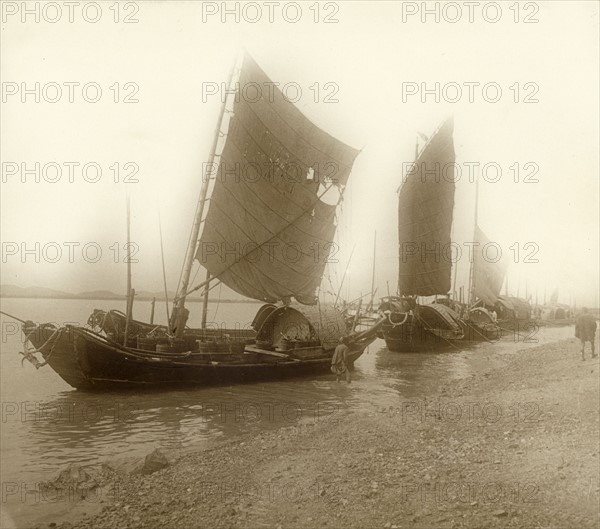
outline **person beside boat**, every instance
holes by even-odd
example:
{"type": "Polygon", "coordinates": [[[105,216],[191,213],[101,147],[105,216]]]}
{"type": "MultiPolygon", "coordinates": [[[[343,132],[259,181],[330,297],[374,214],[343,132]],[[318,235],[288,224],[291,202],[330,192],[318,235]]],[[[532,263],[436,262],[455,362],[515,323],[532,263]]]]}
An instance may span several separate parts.
{"type": "Polygon", "coordinates": [[[331,370],[336,376],[336,380],[339,384],[341,377],[345,375],[346,381],[349,385],[351,381],[351,375],[348,366],[348,360],[349,348],[347,344],[347,339],[344,337],[340,337],[339,342],[334,352],[331,363],[331,370]]]}
{"type": "Polygon", "coordinates": [[[587,307],[584,307],[581,314],[576,318],[575,334],[576,338],[579,338],[581,342],[581,349],[582,361],[585,360],[585,345],[588,340],[591,344],[592,359],[598,356],[595,352],[595,336],[597,324],[594,317],[589,312],[587,307]]]}

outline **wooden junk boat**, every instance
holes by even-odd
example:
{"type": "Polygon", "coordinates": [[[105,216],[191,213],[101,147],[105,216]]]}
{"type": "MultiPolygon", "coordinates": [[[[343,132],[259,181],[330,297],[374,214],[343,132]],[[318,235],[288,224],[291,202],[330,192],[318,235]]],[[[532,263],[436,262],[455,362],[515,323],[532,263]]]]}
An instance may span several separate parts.
{"type": "MultiPolygon", "coordinates": [[[[455,181],[454,175],[455,155],[453,136],[453,119],[449,117],[415,155],[416,161],[400,189],[398,207],[399,263],[398,296],[383,298],[379,311],[385,318],[380,334],[390,351],[401,352],[433,351],[472,342],[490,341],[499,337],[499,329],[490,312],[483,306],[483,302],[495,298],[503,284],[504,270],[502,264],[489,263],[476,255],[470,268],[468,305],[449,298],[452,271],[451,232],[454,207],[455,181]],[[440,300],[427,304],[418,303],[418,297],[441,296],[440,300]],[[440,173],[440,167],[444,172],[444,178],[440,173]]],[[[476,199],[474,231],[475,240],[487,240],[477,225],[477,203],[476,199]]]]}
{"type": "MultiPolygon", "coordinates": [[[[185,334],[183,340],[176,345],[165,335],[156,332],[150,337],[142,332],[136,338],[137,344],[132,346],[130,337],[125,347],[110,333],[97,332],[85,327],[73,326],[56,327],[50,324],[38,326],[28,322],[23,325],[23,333],[45,360],[41,364],[30,350],[24,355],[38,367],[46,363],[53,369],[72,387],[85,390],[102,390],[146,386],[197,386],[252,382],[262,380],[314,374],[329,370],[332,354],[340,336],[348,336],[350,350],[349,359],[352,364],[375,338],[377,325],[362,333],[350,333],[341,312],[330,307],[310,307],[294,304],[280,307],[265,305],[259,311],[251,330],[222,330],[208,334],[199,329],[185,334]]],[[[133,321],[143,329],[147,324],[133,321]]]]}
{"type": "Polygon", "coordinates": [[[532,311],[530,303],[525,299],[517,297],[503,295],[498,297],[493,304],[494,310],[497,313],[499,325],[505,330],[518,332],[521,331],[530,331],[537,325],[532,319],[532,311]]]}
{"type": "Polygon", "coordinates": [[[186,253],[182,276],[168,325],[158,326],[132,319],[131,273],[128,269],[128,294],[127,313],[94,311],[86,327],[23,323],[23,331],[32,348],[22,354],[37,367],[47,364],[69,384],[77,389],[98,390],[119,387],[202,385],[236,383],[328,371],[335,346],[343,336],[349,348],[349,363],[353,363],[376,337],[381,321],[362,332],[355,332],[338,309],[318,303],[317,295],[328,256],[313,250],[330,248],[336,229],[335,216],[357,152],[314,125],[287,99],[247,53],[240,64],[231,71],[229,96],[223,102],[186,253]],[[265,301],[249,329],[211,329],[206,326],[208,291],[220,282],[248,298],[265,301]],[[202,288],[204,293],[202,329],[187,329],[186,296],[202,288]],[[195,259],[207,270],[206,281],[190,289],[190,278],[195,259]],[[274,87],[259,97],[239,97],[240,87],[274,87]],[[332,187],[340,195],[336,205],[329,205],[320,199],[332,187]],[[296,252],[277,252],[272,250],[291,247],[296,252]],[[207,199],[209,184],[213,184],[211,199],[207,199]],[[252,168],[252,178],[244,178],[252,168]]]}

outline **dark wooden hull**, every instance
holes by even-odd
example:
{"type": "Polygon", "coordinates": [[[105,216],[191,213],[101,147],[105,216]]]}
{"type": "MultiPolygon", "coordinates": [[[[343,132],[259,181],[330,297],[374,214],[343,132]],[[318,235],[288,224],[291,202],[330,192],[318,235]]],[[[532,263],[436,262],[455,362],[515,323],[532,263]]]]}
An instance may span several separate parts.
{"type": "Polygon", "coordinates": [[[382,328],[382,336],[386,343],[387,348],[393,352],[430,352],[448,349],[454,349],[458,346],[459,340],[450,336],[443,336],[443,333],[438,334],[434,331],[427,330],[424,326],[417,323],[401,325],[394,327],[390,323],[385,323],[382,328]]]}
{"type": "Polygon", "coordinates": [[[464,336],[461,342],[494,342],[499,340],[503,334],[501,330],[496,324],[483,323],[468,321],[463,321],[462,324],[464,336]]]}
{"type": "Polygon", "coordinates": [[[509,334],[512,332],[521,333],[525,333],[540,325],[536,320],[528,319],[506,319],[504,320],[498,320],[498,324],[501,329],[505,334],[509,334]]]}
{"type": "MultiPolygon", "coordinates": [[[[84,390],[106,390],[137,387],[163,387],[202,386],[247,383],[263,380],[310,375],[329,371],[333,352],[318,348],[313,353],[311,358],[294,358],[294,352],[278,356],[268,352],[262,354],[255,348],[251,351],[239,354],[189,352],[178,354],[161,354],[122,346],[84,328],[68,326],[61,329],[58,335],[51,338],[56,329],[42,326],[23,330],[34,347],[41,352],[46,363],[72,387],[84,390]]],[[[350,363],[354,362],[375,338],[375,333],[351,345],[350,363]]]]}
{"type": "Polygon", "coordinates": [[[428,329],[417,322],[407,325],[393,326],[389,323],[384,323],[379,336],[385,340],[387,348],[393,352],[432,352],[462,348],[482,342],[494,342],[501,338],[502,333],[499,327],[493,325],[461,321],[462,336],[457,334],[438,329],[428,329]]]}

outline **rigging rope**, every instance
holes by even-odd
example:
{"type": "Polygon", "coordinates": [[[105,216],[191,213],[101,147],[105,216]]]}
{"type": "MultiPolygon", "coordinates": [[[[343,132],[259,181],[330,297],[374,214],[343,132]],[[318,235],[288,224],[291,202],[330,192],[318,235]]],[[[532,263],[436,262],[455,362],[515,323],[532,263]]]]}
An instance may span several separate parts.
{"type": "MultiPolygon", "coordinates": [[[[46,365],[53,353],[56,345],[61,334],[65,327],[58,327],[53,333],[44,343],[42,346],[36,349],[34,348],[19,353],[24,356],[22,363],[27,360],[38,369],[46,365]],[[48,354],[45,357],[42,350],[56,337],[56,338],[48,354]],[[45,361],[41,363],[39,361],[34,355],[34,354],[39,352],[44,357],[45,361]]],[[[31,343],[29,337],[31,333],[27,335],[24,342],[24,346],[27,347],[27,342],[31,343]]]]}
{"type": "Polygon", "coordinates": [[[219,282],[219,291],[217,303],[215,308],[215,312],[213,317],[213,321],[216,321],[217,314],[220,303],[222,290],[222,284],[223,283],[219,282]]]}

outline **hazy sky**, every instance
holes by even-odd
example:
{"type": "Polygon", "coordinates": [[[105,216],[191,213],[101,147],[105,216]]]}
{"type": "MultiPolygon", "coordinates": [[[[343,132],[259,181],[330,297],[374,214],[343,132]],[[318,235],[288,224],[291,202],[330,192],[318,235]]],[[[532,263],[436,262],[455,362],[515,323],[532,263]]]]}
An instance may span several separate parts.
{"type": "MultiPolygon", "coordinates": [[[[463,18],[451,24],[456,13],[446,8],[437,22],[432,14],[421,20],[420,3],[404,3],[368,2],[321,4],[318,14],[311,3],[302,4],[299,22],[285,21],[297,16],[295,8],[282,1],[269,22],[267,5],[258,23],[255,4],[221,21],[222,3],[205,3],[204,20],[201,2],[167,2],[122,3],[117,24],[111,2],[101,3],[101,19],[95,23],[87,22],[77,7],[70,23],[65,5],[59,21],[55,11],[40,12],[40,21],[3,7],[2,36],[2,284],[56,288],[74,292],[101,289],[125,291],[124,254],[126,192],[132,194],[132,239],[139,245],[133,283],[137,290],[162,290],[158,214],[161,210],[169,289],[175,289],[201,183],[202,165],[209,153],[221,100],[216,95],[203,98],[205,83],[224,83],[240,45],[246,47],[274,82],[302,88],[297,105],[314,122],[349,145],[362,149],[354,165],[339,221],[339,263],[328,270],[336,289],[353,246],[357,244],[344,296],[353,297],[370,288],[373,235],[377,230],[377,283],[380,295],[396,287],[398,268],[396,191],[403,175],[403,164],[413,160],[416,132],[430,135],[447,115],[454,114],[456,155],[465,173],[457,185],[453,239],[460,243],[472,239],[474,184],[467,179],[467,166],[489,164],[488,180],[503,172],[495,184],[480,177],[479,225],[510,256],[509,289],[513,294],[538,291],[539,300],[559,286],[561,301],[598,306],[599,187],[598,182],[598,2],[522,2],[519,12],[502,2],[499,22],[491,23],[496,8],[474,9],[470,23],[467,5],[457,2],[463,18]],[[421,87],[432,89],[440,82],[440,102],[432,92],[422,101],[421,87]],[[87,180],[96,179],[95,166],[103,171],[97,183],[85,182],[81,168],[89,162],[87,180]],[[121,182],[134,166],[140,167],[133,184],[121,182]],[[39,173],[23,174],[21,163],[32,169],[40,162],[39,173]],[[537,247],[536,263],[522,262],[537,247]],[[74,182],[69,182],[68,162],[74,162],[74,182]],[[35,82],[40,83],[40,102],[35,101],[35,82]],[[522,182],[533,171],[536,182],[522,182]],[[55,164],[63,169],[58,183],[55,164]],[[139,22],[124,23],[126,14],[139,22]],[[520,249],[517,263],[512,244],[520,249]],[[69,86],[73,87],[73,102],[69,102],[69,86]],[[22,88],[34,90],[23,97],[22,88]]],[[[468,262],[459,261],[457,287],[467,282],[468,262]]],[[[88,20],[98,16],[93,7],[87,9],[88,20]]],[[[428,9],[443,9],[437,2],[429,2],[428,9]]]]}

